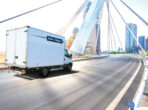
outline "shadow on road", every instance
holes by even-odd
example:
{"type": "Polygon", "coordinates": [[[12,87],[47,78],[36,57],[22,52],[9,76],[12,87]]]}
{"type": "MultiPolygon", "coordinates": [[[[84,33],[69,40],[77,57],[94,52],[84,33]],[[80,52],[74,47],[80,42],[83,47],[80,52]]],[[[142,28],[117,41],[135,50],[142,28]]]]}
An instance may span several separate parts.
{"type": "MultiPolygon", "coordinates": [[[[37,79],[41,79],[41,75],[40,77],[39,72],[29,72],[31,73],[23,74],[18,74],[14,75],[14,76],[26,79],[31,80],[37,79]]],[[[56,77],[64,75],[75,74],[73,73],[78,73],[79,71],[72,70],[71,72],[66,72],[63,70],[59,70],[55,71],[50,71],[48,76],[46,78],[56,77]]],[[[44,79],[45,79],[45,78],[44,77],[44,79]]]]}

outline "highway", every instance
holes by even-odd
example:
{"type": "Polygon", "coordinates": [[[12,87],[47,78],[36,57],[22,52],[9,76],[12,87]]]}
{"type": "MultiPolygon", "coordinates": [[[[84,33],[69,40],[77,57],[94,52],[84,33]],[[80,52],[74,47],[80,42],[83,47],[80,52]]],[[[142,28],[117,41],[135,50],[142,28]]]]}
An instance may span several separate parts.
{"type": "MultiPolygon", "coordinates": [[[[68,73],[63,71],[55,71],[50,73],[49,77],[43,79],[39,77],[38,73],[33,73],[26,76],[30,78],[24,78],[16,76],[16,72],[8,72],[7,70],[3,71],[0,71],[0,110],[103,110],[107,109],[110,105],[116,98],[124,87],[134,74],[141,63],[141,67],[129,88],[125,92],[119,101],[115,101],[114,105],[116,105],[114,109],[117,110],[128,110],[126,103],[127,100],[132,100],[134,97],[141,80],[143,73],[144,69],[143,62],[139,59],[128,56],[118,55],[114,55],[116,56],[112,56],[96,59],[74,62],[72,72],[68,73]]],[[[112,110],[112,108],[109,109],[112,110]]]]}

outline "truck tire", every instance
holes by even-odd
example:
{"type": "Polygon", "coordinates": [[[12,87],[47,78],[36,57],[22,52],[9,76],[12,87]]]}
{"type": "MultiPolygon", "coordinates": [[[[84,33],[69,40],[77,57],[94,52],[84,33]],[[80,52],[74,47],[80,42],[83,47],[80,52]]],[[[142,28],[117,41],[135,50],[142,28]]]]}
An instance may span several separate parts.
{"type": "Polygon", "coordinates": [[[43,78],[47,77],[49,73],[49,72],[48,68],[44,68],[40,70],[40,76],[43,78]]]}
{"type": "Polygon", "coordinates": [[[29,74],[30,72],[30,70],[26,70],[26,74],[29,74]]]}
{"type": "Polygon", "coordinates": [[[68,65],[67,70],[68,71],[70,72],[72,68],[72,65],[68,65]]]}
{"type": "Polygon", "coordinates": [[[67,65],[64,69],[65,71],[70,72],[72,68],[72,64],[67,65]]]}

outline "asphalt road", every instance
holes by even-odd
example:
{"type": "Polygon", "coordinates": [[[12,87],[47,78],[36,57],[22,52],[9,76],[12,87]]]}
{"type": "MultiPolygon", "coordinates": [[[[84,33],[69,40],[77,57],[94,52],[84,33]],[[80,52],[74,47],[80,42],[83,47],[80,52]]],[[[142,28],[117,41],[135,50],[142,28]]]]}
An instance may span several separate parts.
{"type": "MultiPolygon", "coordinates": [[[[16,76],[15,72],[8,72],[7,70],[3,71],[0,71],[0,110],[105,110],[124,87],[131,77],[132,77],[139,65],[139,59],[134,58],[127,56],[116,55],[118,56],[112,56],[103,58],[74,62],[73,70],[69,73],[62,71],[56,71],[50,73],[49,77],[42,79],[39,77],[37,73],[34,73],[27,75],[28,79],[16,76]]],[[[133,98],[139,85],[142,75],[143,69],[141,69],[136,78],[137,78],[136,83],[133,83],[134,87],[128,88],[133,91],[131,93],[128,89],[123,97],[117,104],[116,110],[124,110],[128,109],[126,106],[126,101],[133,98]]]]}

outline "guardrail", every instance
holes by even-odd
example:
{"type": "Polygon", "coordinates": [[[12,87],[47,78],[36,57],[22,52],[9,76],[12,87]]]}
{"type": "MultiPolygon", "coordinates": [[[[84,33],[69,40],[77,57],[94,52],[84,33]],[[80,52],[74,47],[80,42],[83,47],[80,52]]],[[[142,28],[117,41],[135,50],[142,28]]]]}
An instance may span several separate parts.
{"type": "Polygon", "coordinates": [[[98,55],[86,56],[76,57],[72,58],[73,62],[85,60],[93,59],[105,57],[110,56],[107,54],[101,54],[103,55],[98,55]]]}
{"type": "Polygon", "coordinates": [[[148,58],[144,57],[146,56],[133,55],[135,56],[142,59],[144,62],[145,69],[143,77],[141,82],[137,93],[135,97],[134,102],[132,102],[132,101],[128,103],[128,107],[129,106],[131,110],[148,110],[148,107],[140,107],[140,105],[142,98],[143,94],[148,94],[148,58]]]}

